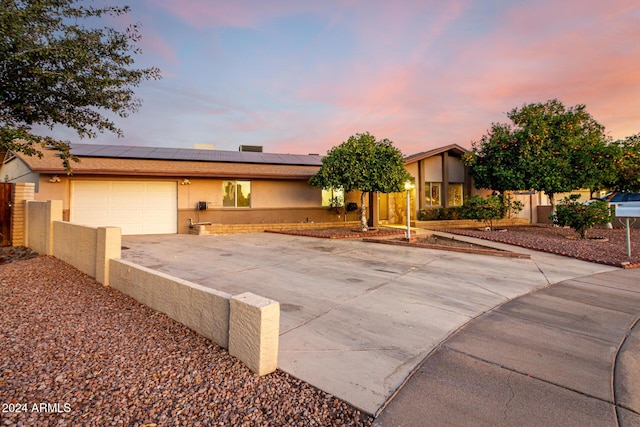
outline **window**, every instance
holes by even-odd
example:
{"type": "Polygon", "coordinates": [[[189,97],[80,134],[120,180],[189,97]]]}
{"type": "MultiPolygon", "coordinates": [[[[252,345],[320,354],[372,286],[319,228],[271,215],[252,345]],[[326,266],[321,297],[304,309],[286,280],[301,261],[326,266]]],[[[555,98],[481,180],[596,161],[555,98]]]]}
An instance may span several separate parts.
{"type": "Polygon", "coordinates": [[[344,191],[341,189],[332,189],[325,190],[324,188],[322,191],[322,207],[340,207],[344,205],[344,191]]]}
{"type": "Polygon", "coordinates": [[[437,182],[425,182],[425,206],[442,206],[441,193],[441,183],[437,182]]]}
{"type": "Polygon", "coordinates": [[[223,181],[223,207],[240,208],[247,208],[251,207],[251,181],[223,181]]]}
{"type": "Polygon", "coordinates": [[[463,183],[449,183],[448,190],[448,206],[462,206],[463,202],[463,183]]]}

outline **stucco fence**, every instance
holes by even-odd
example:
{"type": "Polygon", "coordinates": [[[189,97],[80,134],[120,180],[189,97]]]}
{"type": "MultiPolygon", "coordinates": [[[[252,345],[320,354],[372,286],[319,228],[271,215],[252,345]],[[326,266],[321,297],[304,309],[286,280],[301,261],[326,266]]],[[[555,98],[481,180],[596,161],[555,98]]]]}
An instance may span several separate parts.
{"type": "Polygon", "coordinates": [[[263,375],[273,372],[277,369],[280,309],[279,302],[247,292],[239,295],[232,295],[164,274],[121,259],[121,233],[119,227],[90,227],[62,221],[62,201],[25,201],[25,220],[24,244],[40,254],[51,255],[77,268],[103,284],[114,288],[151,308],[167,315],[224,348],[244,363],[256,374],[263,375]]]}

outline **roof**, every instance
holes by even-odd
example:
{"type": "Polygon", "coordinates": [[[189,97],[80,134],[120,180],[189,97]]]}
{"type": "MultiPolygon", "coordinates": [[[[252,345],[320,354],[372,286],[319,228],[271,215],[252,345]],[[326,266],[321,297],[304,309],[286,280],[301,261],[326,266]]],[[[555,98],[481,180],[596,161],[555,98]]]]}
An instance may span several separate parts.
{"type": "Polygon", "coordinates": [[[91,144],[72,144],[71,152],[78,157],[90,157],[134,159],[176,160],[181,161],[185,160],[211,162],[249,163],[254,164],[267,164],[317,166],[321,166],[321,157],[317,155],[306,155],[267,153],[248,151],[232,151],[197,149],[127,146],[91,144]]]}
{"type": "Polygon", "coordinates": [[[451,144],[446,146],[418,153],[405,157],[405,164],[413,163],[445,152],[453,152],[453,153],[461,156],[469,150],[456,144],[451,144]]]}
{"type": "MultiPolygon", "coordinates": [[[[79,144],[72,144],[71,152],[80,158],[80,162],[71,162],[73,175],[162,176],[187,177],[304,179],[308,179],[318,171],[321,165],[321,155],[301,155],[185,149],[79,144]]],[[[15,153],[33,172],[41,173],[66,174],[57,150],[53,149],[42,149],[43,157],[27,156],[21,153],[15,153]]]]}

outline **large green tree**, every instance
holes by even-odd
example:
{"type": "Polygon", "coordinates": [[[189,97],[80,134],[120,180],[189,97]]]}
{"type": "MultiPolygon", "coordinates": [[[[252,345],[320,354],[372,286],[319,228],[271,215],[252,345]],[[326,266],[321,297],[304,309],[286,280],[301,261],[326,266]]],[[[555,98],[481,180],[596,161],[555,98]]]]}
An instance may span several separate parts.
{"type": "Polygon", "coordinates": [[[507,114],[512,124],[494,124],[488,134],[473,144],[472,150],[465,155],[465,161],[478,187],[490,188],[502,191],[509,190],[534,190],[546,192],[554,208],[554,195],[561,192],[567,192],[582,188],[599,189],[615,175],[615,164],[620,150],[606,138],[603,128],[586,110],[584,105],[566,108],[560,101],[554,99],[543,103],[533,103],[514,109],[507,114]]]}
{"type": "Polygon", "coordinates": [[[608,188],[617,191],[640,192],[640,133],[638,133],[617,142],[620,148],[621,154],[618,164],[617,173],[614,180],[608,183],[608,188]]]}
{"type": "Polygon", "coordinates": [[[330,188],[341,189],[346,193],[354,191],[361,191],[360,213],[362,231],[367,230],[367,225],[365,205],[365,195],[369,192],[376,192],[387,193],[403,191],[405,182],[411,180],[411,176],[404,167],[404,159],[400,150],[394,147],[392,142],[387,139],[378,140],[372,135],[368,133],[354,135],[340,145],[333,147],[323,159],[321,168],[309,181],[310,185],[317,188],[330,189],[330,188]]]}
{"type": "Polygon", "coordinates": [[[109,131],[121,135],[121,131],[109,116],[113,114],[124,117],[138,109],[141,103],[132,90],[144,80],[160,78],[158,68],[134,69],[134,55],[141,53],[136,45],[140,38],[139,25],[131,25],[120,31],[100,24],[103,17],[117,17],[128,13],[129,7],[98,6],[78,0],[0,0],[0,148],[22,152],[28,155],[39,154],[42,143],[54,145],[62,151],[64,166],[69,167],[68,145],[53,138],[34,134],[33,127],[39,125],[52,129],[59,125],[75,130],[80,137],[95,137],[98,133],[109,131]]]}

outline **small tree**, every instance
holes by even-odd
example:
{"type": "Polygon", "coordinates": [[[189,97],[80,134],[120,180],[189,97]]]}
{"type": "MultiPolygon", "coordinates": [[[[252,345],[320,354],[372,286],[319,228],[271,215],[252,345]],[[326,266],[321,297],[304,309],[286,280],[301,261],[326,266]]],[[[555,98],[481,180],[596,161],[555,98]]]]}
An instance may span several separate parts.
{"type": "Polygon", "coordinates": [[[368,133],[354,135],[340,145],[332,148],[322,160],[322,167],[309,181],[311,186],[324,189],[337,188],[342,189],[346,193],[354,191],[361,191],[360,214],[362,231],[368,230],[365,206],[365,195],[369,192],[376,192],[387,193],[403,191],[405,182],[411,179],[411,175],[406,171],[402,154],[388,139],[378,140],[372,135],[368,133]]]}
{"type": "Polygon", "coordinates": [[[465,218],[474,219],[484,223],[489,230],[494,230],[494,221],[504,218],[507,214],[519,212],[523,208],[523,204],[501,195],[491,195],[484,198],[477,195],[466,199],[462,208],[462,216],[465,218]]]}
{"type": "Polygon", "coordinates": [[[99,6],[85,5],[78,0],[2,0],[0,8],[0,148],[21,152],[30,155],[40,155],[39,145],[45,143],[53,145],[61,151],[63,164],[69,169],[69,147],[64,142],[32,134],[32,126],[41,125],[52,129],[58,124],[76,131],[80,137],[95,137],[97,132],[110,131],[120,135],[121,131],[105,113],[113,113],[123,118],[139,107],[141,102],[134,94],[132,87],[138,86],[143,80],[160,78],[159,70],[155,68],[133,69],[134,57],[140,50],[135,44],[140,38],[139,25],[131,25],[123,31],[99,26],[100,19],[106,16],[118,17],[130,11],[127,6],[99,6]]]}
{"type": "Polygon", "coordinates": [[[612,219],[611,209],[605,201],[600,200],[596,200],[588,204],[580,203],[578,200],[580,196],[576,194],[573,194],[568,197],[563,199],[558,205],[555,214],[551,216],[555,224],[561,226],[569,226],[579,234],[582,239],[586,239],[587,231],[597,225],[603,225],[609,223],[612,219]]]}

